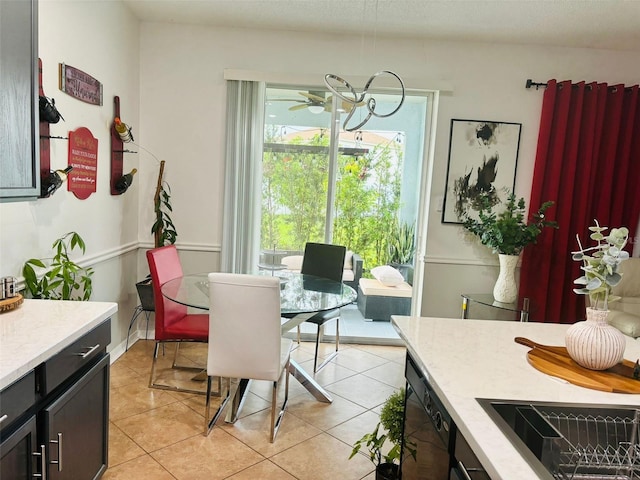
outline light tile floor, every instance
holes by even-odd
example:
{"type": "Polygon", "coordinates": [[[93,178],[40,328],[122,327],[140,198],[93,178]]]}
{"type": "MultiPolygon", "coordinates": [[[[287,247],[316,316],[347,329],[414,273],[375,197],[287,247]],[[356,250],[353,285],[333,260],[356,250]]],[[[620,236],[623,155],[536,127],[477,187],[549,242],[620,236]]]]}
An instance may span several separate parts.
{"type": "MultiPolygon", "coordinates": [[[[109,464],[103,480],[147,480],[278,479],[323,480],[328,478],[346,480],[375,479],[374,467],[364,452],[349,460],[353,442],[372,430],[377,422],[381,405],[392,392],[404,386],[404,368],[405,348],[400,346],[341,344],[339,354],[314,377],[328,390],[335,400],[330,404],[318,402],[295,379],[291,378],[289,404],[274,444],[269,442],[270,382],[253,382],[239,419],[235,424],[227,424],[221,419],[208,436],[204,436],[204,396],[147,388],[154,342],[140,340],[111,365],[109,464]]],[[[309,372],[312,368],[314,344],[303,342],[291,355],[309,372]]],[[[196,363],[203,362],[207,352],[203,345],[191,344],[182,351],[196,363]]],[[[326,343],[322,345],[325,354],[330,353],[333,345],[326,343]]]]}

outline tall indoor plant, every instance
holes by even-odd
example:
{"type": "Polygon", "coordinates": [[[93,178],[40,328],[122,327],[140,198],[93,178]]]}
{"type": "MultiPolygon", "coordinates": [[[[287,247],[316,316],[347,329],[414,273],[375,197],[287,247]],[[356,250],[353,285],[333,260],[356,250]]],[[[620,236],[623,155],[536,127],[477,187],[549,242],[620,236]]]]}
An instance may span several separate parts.
{"type": "MultiPolygon", "coordinates": [[[[376,480],[396,480],[399,475],[399,465],[403,443],[403,428],[405,389],[402,388],[390,395],[385,402],[381,410],[380,419],[373,431],[365,435],[355,442],[349,458],[353,458],[364,445],[368,450],[370,459],[376,467],[376,480]],[[391,443],[391,447],[387,453],[383,454],[383,447],[387,440],[391,443]]],[[[404,445],[405,454],[411,455],[416,460],[416,447],[405,440],[404,445]]]]}
{"type": "Polygon", "coordinates": [[[500,273],[493,292],[495,299],[500,302],[511,303],[517,299],[517,291],[514,274],[518,259],[520,254],[525,247],[536,242],[537,238],[545,227],[558,228],[557,222],[546,219],[545,212],[555,203],[551,201],[545,201],[531,216],[531,221],[527,222],[525,216],[526,205],[523,197],[516,201],[515,194],[511,193],[508,197],[504,210],[497,213],[486,198],[480,207],[476,218],[467,212],[463,216],[463,227],[478,238],[482,244],[486,246],[499,255],[500,273]]]}
{"type": "Polygon", "coordinates": [[[163,177],[165,161],[161,160],[154,199],[154,208],[155,220],[153,225],[151,231],[154,236],[154,244],[156,248],[164,245],[175,244],[177,237],[177,233],[170,215],[172,211],[171,198],[171,191],[169,185],[164,181],[163,177]]]}
{"type": "Polygon", "coordinates": [[[609,227],[602,227],[596,219],[595,225],[590,227],[590,238],[596,245],[584,248],[577,234],[578,250],[571,253],[573,260],[580,262],[583,274],[573,282],[580,288],[574,288],[575,293],[589,296],[589,305],[586,310],[587,321],[574,323],[566,332],[565,341],[568,353],[580,366],[595,370],[603,370],[613,366],[622,360],[626,344],[625,336],[617,329],[607,323],[608,305],[619,298],[612,295],[612,289],[622,280],[622,274],[617,271],[621,262],[629,258],[629,254],[624,249],[627,243],[629,232],[626,227],[612,228],[608,235],[604,233],[609,227]]]}
{"type": "MultiPolygon", "coordinates": [[[[171,191],[169,185],[163,179],[164,171],[165,161],[161,160],[157,181],[156,189],[153,200],[155,219],[150,232],[154,235],[154,247],[157,248],[166,245],[175,244],[177,237],[177,233],[170,215],[172,211],[171,198],[171,191]]],[[[155,307],[153,289],[150,276],[145,279],[135,284],[141,304],[142,311],[154,311],[155,307]]]]}

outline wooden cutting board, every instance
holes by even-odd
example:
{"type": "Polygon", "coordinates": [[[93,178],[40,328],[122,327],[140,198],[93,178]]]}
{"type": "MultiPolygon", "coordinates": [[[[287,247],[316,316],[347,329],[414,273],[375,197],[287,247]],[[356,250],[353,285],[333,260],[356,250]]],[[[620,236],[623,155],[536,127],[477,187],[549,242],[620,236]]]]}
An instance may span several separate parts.
{"type": "MultiPolygon", "coordinates": [[[[540,345],[541,348],[534,347],[527,354],[528,362],[535,368],[543,373],[557,377],[579,386],[607,392],[640,394],[640,380],[620,375],[606,370],[602,371],[597,371],[584,368],[571,359],[565,347],[540,345]]],[[[624,364],[633,367],[634,363],[623,359],[624,364]]]]}

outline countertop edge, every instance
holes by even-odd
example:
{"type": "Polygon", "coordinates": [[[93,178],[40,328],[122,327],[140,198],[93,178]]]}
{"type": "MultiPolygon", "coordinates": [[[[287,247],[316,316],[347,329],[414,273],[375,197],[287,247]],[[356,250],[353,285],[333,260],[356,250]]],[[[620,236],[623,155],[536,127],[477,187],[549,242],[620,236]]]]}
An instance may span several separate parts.
{"type": "MultiPolygon", "coordinates": [[[[39,365],[59,352],[110,317],[118,311],[118,305],[114,302],[70,302],[75,304],[79,307],[87,307],[89,303],[92,308],[91,317],[73,323],[67,318],[57,318],[51,320],[52,326],[62,326],[63,333],[57,337],[53,335],[50,343],[33,351],[28,351],[28,345],[24,345],[25,352],[24,357],[19,359],[17,364],[12,363],[7,367],[5,355],[0,355],[0,371],[2,375],[0,379],[0,391],[31,371],[39,365]],[[69,322],[65,326],[64,322],[69,322]]],[[[12,341],[12,332],[3,329],[1,337],[4,350],[12,341]]],[[[55,300],[26,300],[20,308],[29,310],[31,302],[62,302],[55,300]]],[[[0,322],[9,322],[13,311],[0,315],[0,322]]],[[[35,309],[38,313],[47,306],[38,305],[35,309]]],[[[74,308],[70,305],[67,309],[71,314],[74,308]]],[[[48,332],[40,332],[46,336],[48,332]]]]}

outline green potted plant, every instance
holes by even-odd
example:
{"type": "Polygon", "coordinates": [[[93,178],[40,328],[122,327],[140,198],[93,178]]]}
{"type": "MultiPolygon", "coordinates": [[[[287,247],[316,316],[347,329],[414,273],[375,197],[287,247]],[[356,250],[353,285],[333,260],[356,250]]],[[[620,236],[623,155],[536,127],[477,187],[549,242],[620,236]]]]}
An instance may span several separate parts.
{"type": "Polygon", "coordinates": [[[612,295],[612,289],[622,280],[622,275],[617,271],[621,262],[629,258],[629,253],[623,250],[627,243],[629,232],[626,227],[613,228],[608,235],[603,234],[609,227],[602,227],[596,219],[595,225],[590,227],[590,238],[596,242],[593,247],[584,248],[577,234],[579,250],[572,252],[573,260],[581,262],[581,270],[585,273],[574,281],[581,288],[574,288],[575,293],[589,296],[590,306],[586,308],[586,321],[576,322],[567,329],[565,340],[568,353],[579,365],[592,370],[604,370],[613,366],[622,361],[626,345],[625,336],[616,328],[608,324],[607,320],[609,303],[620,298],[612,295]]]}
{"type": "Polygon", "coordinates": [[[28,260],[24,263],[22,273],[25,279],[25,284],[32,298],[41,299],[66,300],[89,300],[92,292],[92,281],[93,269],[89,267],[81,267],[72,261],[69,256],[71,251],[78,247],[84,255],[86,246],[81,236],[75,232],[69,232],[54,241],[52,247],[56,254],[51,258],[38,259],[34,258],[28,260]],[[40,276],[36,273],[36,269],[44,271],[40,276]]]}
{"type": "MultiPolygon", "coordinates": [[[[369,450],[369,457],[376,467],[376,480],[394,480],[398,478],[399,472],[399,463],[401,456],[401,450],[403,446],[403,426],[405,390],[403,387],[388,397],[381,410],[380,419],[373,431],[365,435],[355,442],[349,458],[353,458],[363,446],[369,450]],[[382,452],[384,445],[387,440],[391,443],[391,447],[386,454],[382,452]]],[[[404,446],[405,452],[416,458],[416,451],[415,446],[405,441],[404,446]]]]}
{"type": "Polygon", "coordinates": [[[413,270],[413,263],[415,251],[415,225],[403,222],[396,219],[388,238],[388,252],[389,264],[400,272],[408,283],[412,284],[413,270]]]}
{"type": "Polygon", "coordinates": [[[546,219],[545,212],[555,203],[551,201],[545,201],[531,216],[531,221],[527,222],[524,214],[526,206],[523,197],[516,201],[513,191],[508,197],[504,210],[497,213],[491,205],[488,198],[481,199],[477,218],[471,216],[469,211],[465,212],[461,217],[463,228],[478,238],[482,244],[488,247],[499,256],[500,272],[493,291],[495,300],[502,303],[513,303],[517,298],[517,289],[515,281],[515,270],[519,255],[526,246],[536,242],[539,235],[544,227],[558,228],[557,222],[546,219]]]}
{"type": "Polygon", "coordinates": [[[495,253],[507,255],[519,255],[526,246],[536,242],[538,236],[544,227],[558,228],[557,222],[546,220],[545,213],[555,202],[547,201],[542,204],[537,211],[532,214],[532,221],[527,223],[524,214],[526,207],[524,198],[520,198],[517,202],[515,196],[512,192],[508,197],[504,210],[497,214],[488,202],[481,202],[477,219],[473,217],[467,212],[463,214],[463,227],[478,238],[482,244],[488,247],[495,253]]]}

